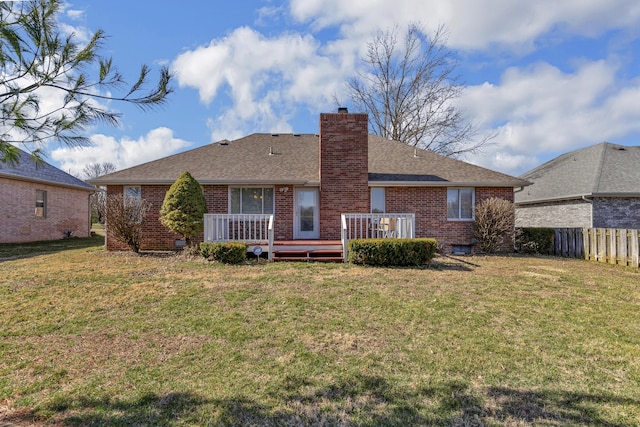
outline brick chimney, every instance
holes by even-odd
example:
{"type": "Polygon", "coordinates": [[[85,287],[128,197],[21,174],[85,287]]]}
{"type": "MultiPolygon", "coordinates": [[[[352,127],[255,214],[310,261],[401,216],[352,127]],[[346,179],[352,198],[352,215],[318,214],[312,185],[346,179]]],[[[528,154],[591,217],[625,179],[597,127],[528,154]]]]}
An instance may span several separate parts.
{"type": "Polygon", "coordinates": [[[336,240],[340,239],[340,214],[345,213],[369,213],[368,162],[368,114],[350,114],[344,109],[339,109],[339,113],[321,113],[320,118],[320,227],[322,239],[336,240]]]}

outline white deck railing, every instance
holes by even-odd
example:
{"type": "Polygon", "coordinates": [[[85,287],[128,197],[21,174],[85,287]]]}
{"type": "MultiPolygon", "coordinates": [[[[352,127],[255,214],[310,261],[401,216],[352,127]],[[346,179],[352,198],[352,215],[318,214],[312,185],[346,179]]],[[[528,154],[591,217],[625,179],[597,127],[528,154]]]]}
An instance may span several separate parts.
{"type": "Polygon", "coordinates": [[[273,225],[273,215],[267,214],[204,214],[204,242],[242,241],[252,246],[268,246],[268,250],[269,260],[272,256],[272,252],[274,236],[273,225]]]}
{"type": "Polygon", "coordinates": [[[389,238],[415,238],[415,214],[407,213],[377,213],[375,214],[342,214],[341,219],[341,237],[345,262],[348,260],[347,249],[348,241],[354,239],[389,238]]]}

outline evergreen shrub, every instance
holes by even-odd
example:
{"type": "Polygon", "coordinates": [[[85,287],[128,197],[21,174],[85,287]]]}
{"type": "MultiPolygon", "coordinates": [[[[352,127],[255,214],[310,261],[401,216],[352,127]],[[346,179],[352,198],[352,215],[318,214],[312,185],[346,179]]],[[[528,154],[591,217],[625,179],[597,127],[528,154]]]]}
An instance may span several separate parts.
{"type": "Polygon", "coordinates": [[[416,266],[429,264],[435,255],[437,247],[437,241],[432,238],[420,238],[418,239],[356,239],[349,241],[348,248],[348,257],[349,261],[355,264],[359,264],[377,266],[416,266]]]}

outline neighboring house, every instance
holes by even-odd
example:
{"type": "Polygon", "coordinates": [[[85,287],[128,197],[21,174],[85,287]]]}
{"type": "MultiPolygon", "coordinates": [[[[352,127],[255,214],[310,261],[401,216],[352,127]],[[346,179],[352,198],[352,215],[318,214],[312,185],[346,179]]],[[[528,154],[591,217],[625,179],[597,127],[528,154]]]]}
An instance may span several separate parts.
{"type": "MultiPolygon", "coordinates": [[[[144,234],[143,249],[161,249],[174,248],[178,237],[164,228],[157,219],[167,189],[185,171],[189,171],[202,185],[210,214],[273,214],[273,239],[277,241],[313,240],[332,241],[341,240],[341,214],[361,214],[371,219],[371,212],[391,216],[396,213],[411,214],[394,217],[385,224],[393,229],[394,224],[410,224],[414,237],[432,237],[437,239],[447,251],[470,251],[473,244],[472,230],[475,204],[487,198],[498,197],[513,201],[514,189],[526,185],[526,181],[423,150],[368,134],[368,115],[343,112],[320,115],[320,134],[255,134],[236,140],[215,143],[107,175],[90,181],[94,185],[107,186],[107,194],[126,194],[143,198],[152,203],[144,234]]],[[[110,249],[125,249],[108,236],[106,245],[110,249]]]]}
{"type": "Polygon", "coordinates": [[[90,215],[89,196],[96,188],[44,162],[35,163],[31,156],[21,151],[18,163],[14,165],[0,163],[0,243],[15,243],[61,239],[66,236],[88,237],[90,233],[90,215]]]}
{"type": "Polygon", "coordinates": [[[548,227],[555,228],[570,227],[623,228],[640,229],[640,146],[622,146],[605,142],[564,154],[522,175],[522,179],[533,182],[529,187],[515,193],[516,211],[516,226],[521,227],[548,227]]]}

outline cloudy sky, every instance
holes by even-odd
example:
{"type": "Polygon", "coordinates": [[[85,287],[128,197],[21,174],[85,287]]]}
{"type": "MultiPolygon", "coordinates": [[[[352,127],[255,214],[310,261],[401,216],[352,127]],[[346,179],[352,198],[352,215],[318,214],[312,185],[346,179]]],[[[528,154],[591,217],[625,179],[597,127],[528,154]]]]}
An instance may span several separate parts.
{"type": "Polygon", "coordinates": [[[564,152],[605,141],[626,145],[640,145],[640,3],[636,0],[540,0],[529,2],[510,0],[264,0],[225,2],[190,0],[180,3],[158,0],[153,2],[68,0],[61,20],[80,40],[100,28],[109,36],[103,52],[112,57],[120,72],[134,81],[143,62],[156,69],[167,64],[175,75],[174,91],[166,107],[146,114],[128,105],[113,104],[109,107],[122,112],[122,126],[90,128],[93,147],[78,150],[49,146],[49,161],[67,171],[79,172],[86,163],[110,161],[123,168],[224,139],[234,139],[255,132],[318,133],[318,113],[335,110],[334,95],[341,100],[346,80],[355,75],[372,34],[377,30],[419,22],[430,33],[443,24],[448,32],[447,45],[459,59],[458,71],[467,86],[459,103],[473,123],[484,134],[497,133],[494,144],[478,154],[465,157],[468,161],[516,176],[564,152]]]}

